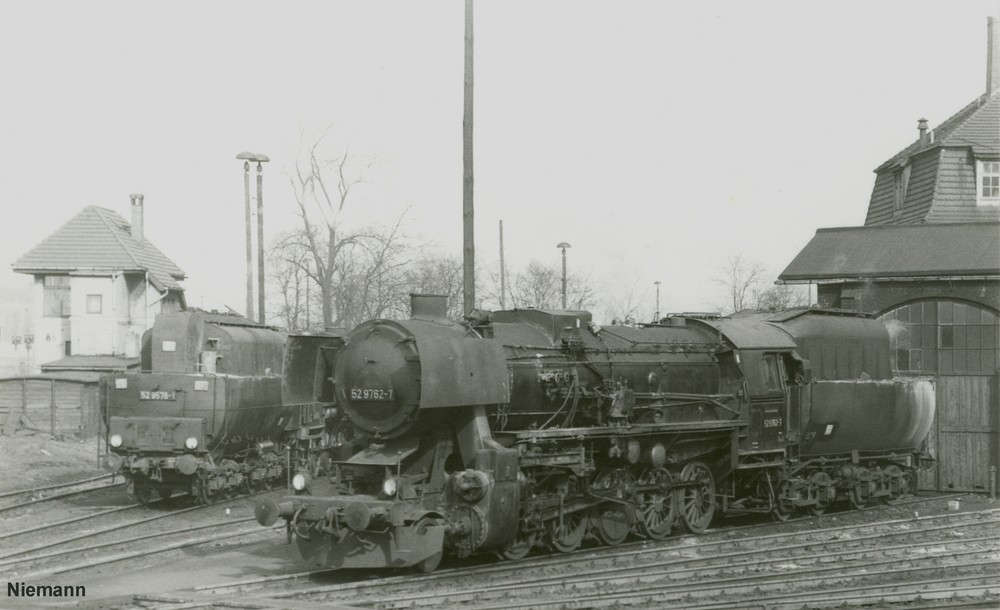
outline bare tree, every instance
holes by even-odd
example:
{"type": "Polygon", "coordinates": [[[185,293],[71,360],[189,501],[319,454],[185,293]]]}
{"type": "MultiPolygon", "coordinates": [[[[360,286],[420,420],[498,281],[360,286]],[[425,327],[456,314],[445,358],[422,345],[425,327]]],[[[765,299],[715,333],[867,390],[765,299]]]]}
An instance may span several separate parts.
{"type": "Polygon", "coordinates": [[[719,268],[720,275],[714,281],[724,287],[726,292],[726,308],[731,308],[731,314],[746,309],[756,309],[760,288],[766,272],[764,266],[759,262],[745,258],[742,253],[729,253],[724,263],[719,268]]]}
{"type": "Polygon", "coordinates": [[[308,272],[319,289],[320,295],[323,326],[332,326],[345,321],[335,318],[336,306],[335,281],[343,250],[366,239],[364,234],[343,234],[339,232],[341,215],[354,189],[366,180],[366,175],[372,166],[372,160],[355,159],[346,148],[340,156],[328,160],[321,157],[319,150],[324,138],[321,134],[296,162],[294,175],[290,177],[303,228],[299,236],[313,261],[308,272]]]}
{"type": "MultiPolygon", "coordinates": [[[[533,307],[537,308],[556,309],[561,308],[561,270],[556,266],[547,266],[533,259],[524,271],[513,275],[508,283],[510,304],[516,308],[533,307]]],[[[594,301],[594,292],[588,279],[575,274],[568,274],[567,279],[567,308],[572,309],[585,309],[594,301]]]]}
{"type": "Polygon", "coordinates": [[[774,312],[787,311],[785,310],[807,307],[809,303],[808,287],[797,287],[785,284],[771,286],[763,291],[760,296],[757,308],[761,311],[774,312]]]}
{"type": "Polygon", "coordinates": [[[309,304],[306,300],[308,291],[306,284],[308,280],[306,269],[310,254],[295,232],[285,232],[278,237],[267,253],[267,263],[269,267],[268,280],[273,283],[276,289],[268,291],[271,301],[269,311],[281,316],[284,328],[291,330],[305,328],[304,313],[309,304]]]}
{"type": "Polygon", "coordinates": [[[619,291],[614,291],[605,300],[603,310],[604,320],[610,323],[617,321],[621,322],[627,320],[637,320],[640,316],[640,304],[637,299],[635,293],[635,287],[634,284],[631,288],[619,291]]]}

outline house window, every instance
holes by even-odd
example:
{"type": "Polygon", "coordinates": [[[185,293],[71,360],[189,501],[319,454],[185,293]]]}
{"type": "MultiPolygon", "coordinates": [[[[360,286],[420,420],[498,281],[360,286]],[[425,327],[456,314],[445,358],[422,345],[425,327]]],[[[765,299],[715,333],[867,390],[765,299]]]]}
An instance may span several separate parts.
{"type": "Polygon", "coordinates": [[[1000,161],[977,161],[977,203],[980,205],[996,205],[1000,204],[1000,161]]]}
{"type": "Polygon", "coordinates": [[[102,314],[102,295],[98,294],[88,294],[86,304],[88,314],[102,314]]]}
{"type": "Polygon", "coordinates": [[[904,305],[879,317],[889,330],[892,364],[895,373],[983,374],[990,375],[995,374],[1000,358],[1000,321],[994,312],[974,304],[948,300],[931,300],[904,305]]]}
{"type": "Polygon", "coordinates": [[[43,277],[43,315],[46,317],[67,317],[71,315],[70,298],[70,276],[47,275],[43,277]]]}

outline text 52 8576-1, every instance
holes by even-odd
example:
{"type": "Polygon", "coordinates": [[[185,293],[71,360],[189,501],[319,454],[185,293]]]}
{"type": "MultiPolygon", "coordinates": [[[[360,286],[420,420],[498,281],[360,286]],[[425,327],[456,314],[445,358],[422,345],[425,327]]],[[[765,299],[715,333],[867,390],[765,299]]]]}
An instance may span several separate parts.
{"type": "Polygon", "coordinates": [[[352,388],[350,394],[351,400],[366,401],[385,401],[393,399],[393,389],[371,388],[352,388]]]}

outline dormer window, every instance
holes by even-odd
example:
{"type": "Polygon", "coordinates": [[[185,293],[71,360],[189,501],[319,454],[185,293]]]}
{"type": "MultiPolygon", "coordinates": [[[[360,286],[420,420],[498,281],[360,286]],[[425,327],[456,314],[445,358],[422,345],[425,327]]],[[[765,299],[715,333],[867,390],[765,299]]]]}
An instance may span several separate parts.
{"type": "Polygon", "coordinates": [[[1000,161],[980,161],[977,161],[977,205],[1000,205],[1000,161]]]}
{"type": "Polygon", "coordinates": [[[906,197],[906,194],[911,171],[911,166],[907,161],[905,165],[894,173],[894,214],[898,214],[903,209],[906,197]]]}

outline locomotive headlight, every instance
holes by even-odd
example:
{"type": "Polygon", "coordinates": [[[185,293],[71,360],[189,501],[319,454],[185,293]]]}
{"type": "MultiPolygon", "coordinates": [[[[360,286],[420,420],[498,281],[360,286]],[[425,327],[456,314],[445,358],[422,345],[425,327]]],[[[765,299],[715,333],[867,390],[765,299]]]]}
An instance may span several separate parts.
{"type": "Polygon", "coordinates": [[[388,478],[384,480],[382,487],[382,491],[385,496],[390,497],[394,496],[396,494],[398,486],[396,479],[392,478],[388,478]]]}
{"type": "Polygon", "coordinates": [[[123,440],[121,435],[117,434],[113,434],[109,440],[111,447],[118,448],[123,444],[123,440]]]}
{"type": "Polygon", "coordinates": [[[185,441],[185,447],[189,450],[195,450],[198,446],[198,442],[199,442],[197,437],[191,436],[193,437],[188,437],[185,441]]]}
{"type": "Polygon", "coordinates": [[[309,481],[309,477],[304,473],[298,473],[293,476],[292,480],[292,484],[293,488],[297,491],[301,491],[307,488],[309,481]]]}

